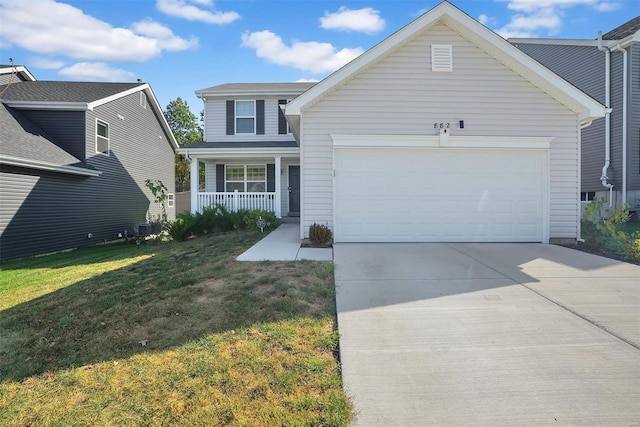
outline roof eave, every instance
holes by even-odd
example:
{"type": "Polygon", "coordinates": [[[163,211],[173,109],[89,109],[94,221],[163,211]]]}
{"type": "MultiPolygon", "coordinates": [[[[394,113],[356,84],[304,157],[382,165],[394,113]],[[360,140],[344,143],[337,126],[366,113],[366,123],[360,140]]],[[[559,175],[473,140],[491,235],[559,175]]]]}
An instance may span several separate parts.
{"type": "Polygon", "coordinates": [[[0,164],[2,164],[33,169],[69,174],[75,175],[95,177],[99,176],[103,173],[100,171],[65,165],[56,165],[44,162],[33,160],[0,155],[0,164]]]}
{"type": "Polygon", "coordinates": [[[28,109],[49,110],[83,111],[92,110],[88,103],[80,102],[62,102],[56,101],[52,102],[44,101],[35,101],[13,100],[1,100],[4,104],[12,108],[30,110],[28,109]]]}
{"type": "Polygon", "coordinates": [[[241,156],[264,156],[287,155],[292,155],[299,154],[299,147],[282,147],[278,148],[274,147],[238,148],[189,148],[189,146],[178,148],[177,152],[188,157],[193,156],[199,157],[202,156],[220,157],[241,156]]]}

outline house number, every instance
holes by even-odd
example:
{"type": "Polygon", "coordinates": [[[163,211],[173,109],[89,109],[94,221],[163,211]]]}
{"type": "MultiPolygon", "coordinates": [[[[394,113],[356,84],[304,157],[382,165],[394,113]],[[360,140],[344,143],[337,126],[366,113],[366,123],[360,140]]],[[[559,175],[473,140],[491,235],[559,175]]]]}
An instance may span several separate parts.
{"type": "Polygon", "coordinates": [[[450,127],[450,123],[444,123],[440,122],[442,123],[434,123],[434,129],[449,129],[450,127]]]}

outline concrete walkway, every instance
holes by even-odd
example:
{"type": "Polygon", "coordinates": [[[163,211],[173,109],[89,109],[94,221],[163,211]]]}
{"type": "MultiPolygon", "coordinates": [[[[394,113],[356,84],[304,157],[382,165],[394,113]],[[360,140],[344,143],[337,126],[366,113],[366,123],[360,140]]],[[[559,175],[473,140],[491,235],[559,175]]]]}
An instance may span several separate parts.
{"type": "Polygon", "coordinates": [[[333,261],[333,252],[332,248],[301,248],[300,231],[300,224],[282,224],[253,246],[236,258],[237,261],[295,261],[300,260],[333,261]]]}
{"type": "Polygon", "coordinates": [[[640,267],[556,246],[536,244],[337,244],[334,248],[340,350],[345,391],[353,400],[357,416],[354,426],[563,425],[639,425],[640,416],[640,267]]]}

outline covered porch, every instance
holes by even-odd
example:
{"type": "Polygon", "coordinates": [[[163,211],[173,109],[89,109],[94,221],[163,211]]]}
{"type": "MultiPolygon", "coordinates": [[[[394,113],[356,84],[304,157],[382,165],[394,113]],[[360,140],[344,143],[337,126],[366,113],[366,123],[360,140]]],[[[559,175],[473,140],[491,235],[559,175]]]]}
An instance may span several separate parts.
{"type": "Polygon", "coordinates": [[[300,178],[299,151],[297,147],[281,147],[268,153],[263,149],[234,148],[225,150],[218,149],[205,151],[201,150],[190,150],[188,146],[181,149],[191,162],[191,213],[201,212],[206,208],[220,204],[230,211],[236,211],[242,209],[257,209],[271,211],[279,218],[287,216],[299,216],[300,206],[300,178]],[[199,174],[200,164],[204,164],[204,182],[200,181],[199,174]]]}

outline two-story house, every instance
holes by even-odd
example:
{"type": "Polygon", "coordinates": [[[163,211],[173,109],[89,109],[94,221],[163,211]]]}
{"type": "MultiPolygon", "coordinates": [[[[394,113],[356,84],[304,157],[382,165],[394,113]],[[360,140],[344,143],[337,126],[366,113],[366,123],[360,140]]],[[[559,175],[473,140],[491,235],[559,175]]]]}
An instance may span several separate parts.
{"type": "Polygon", "coordinates": [[[0,260],[17,258],[83,246],[118,239],[151,216],[156,217],[162,212],[151,192],[145,185],[145,180],[161,180],[168,189],[169,197],[166,203],[166,210],[169,220],[175,217],[174,198],[174,161],[177,144],[154,94],[148,83],[112,83],[36,81],[24,67],[1,66],[0,95],[0,260]]]}
{"type": "Polygon", "coordinates": [[[204,101],[204,141],[183,147],[178,151],[191,160],[191,212],[199,212],[206,207],[221,204],[230,209],[260,209],[274,211],[277,217],[300,215],[300,149],[282,111],[287,102],[312,87],[314,83],[238,83],[220,85],[196,91],[196,95],[204,101]],[[199,187],[197,171],[200,163],[205,164],[205,175],[204,192],[196,191],[199,187]]]}
{"type": "Polygon", "coordinates": [[[192,212],[217,202],[240,207],[260,207],[274,210],[280,216],[300,212],[300,238],[305,238],[314,223],[326,225],[333,231],[335,242],[528,242],[575,241],[579,236],[579,188],[580,127],[604,116],[605,107],[448,2],[443,2],[316,84],[226,84],[196,92],[205,102],[205,142],[179,150],[192,159],[192,179],[197,179],[198,162],[204,161],[207,167],[206,192],[192,195],[192,212]]]}
{"type": "Polygon", "coordinates": [[[596,39],[597,29],[594,29],[594,39],[509,39],[511,43],[607,107],[606,119],[595,121],[581,131],[581,200],[588,203],[595,197],[606,197],[612,206],[626,205],[633,211],[640,211],[640,15],[596,39]]]}

